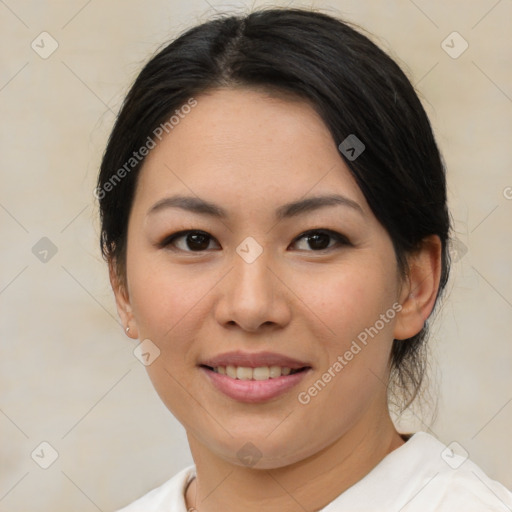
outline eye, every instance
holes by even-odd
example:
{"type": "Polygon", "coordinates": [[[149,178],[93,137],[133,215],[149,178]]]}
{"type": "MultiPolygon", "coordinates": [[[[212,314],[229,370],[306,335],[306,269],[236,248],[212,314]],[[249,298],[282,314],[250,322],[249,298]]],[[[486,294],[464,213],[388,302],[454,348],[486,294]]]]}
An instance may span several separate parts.
{"type": "Polygon", "coordinates": [[[195,230],[187,230],[185,231],[181,231],[165,238],[161,244],[161,247],[167,247],[171,245],[175,246],[179,250],[187,252],[203,252],[208,248],[210,241],[215,240],[209,234],[203,231],[195,230]]]}
{"type": "MultiPolygon", "coordinates": [[[[294,240],[294,244],[303,239],[307,240],[307,243],[311,250],[315,252],[332,249],[336,244],[340,246],[351,245],[350,241],[343,235],[334,231],[326,229],[320,230],[311,230],[302,234],[294,240]],[[332,244],[329,242],[335,242],[332,244]]],[[[298,250],[309,250],[303,248],[298,250]]]]}
{"type": "MultiPolygon", "coordinates": [[[[173,234],[165,238],[159,245],[163,248],[172,246],[178,250],[186,252],[204,252],[210,248],[210,242],[214,241],[219,249],[220,247],[213,237],[204,231],[196,230],[185,230],[173,234]]],[[[300,235],[293,241],[292,245],[297,245],[303,239],[305,240],[310,249],[303,247],[298,250],[303,250],[317,252],[328,250],[337,246],[351,245],[350,241],[343,235],[334,231],[326,229],[318,229],[308,231],[300,235]]]]}

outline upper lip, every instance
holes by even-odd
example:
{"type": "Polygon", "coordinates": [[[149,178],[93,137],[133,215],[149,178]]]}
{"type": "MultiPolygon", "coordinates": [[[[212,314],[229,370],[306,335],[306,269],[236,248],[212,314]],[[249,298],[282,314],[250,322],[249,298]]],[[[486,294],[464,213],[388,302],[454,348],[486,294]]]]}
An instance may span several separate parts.
{"type": "Polygon", "coordinates": [[[268,366],[274,366],[287,367],[291,369],[298,369],[311,366],[304,362],[278,353],[270,352],[264,352],[252,353],[240,351],[233,351],[217,355],[213,357],[203,360],[200,364],[204,366],[208,366],[212,368],[230,366],[234,366],[254,368],[268,366]]]}

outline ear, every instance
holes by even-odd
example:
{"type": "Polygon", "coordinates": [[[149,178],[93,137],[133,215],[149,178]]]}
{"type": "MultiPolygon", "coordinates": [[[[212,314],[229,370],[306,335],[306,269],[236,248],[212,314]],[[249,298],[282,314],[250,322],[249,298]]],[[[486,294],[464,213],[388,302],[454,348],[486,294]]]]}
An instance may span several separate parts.
{"type": "Polygon", "coordinates": [[[120,277],[114,261],[110,261],[108,265],[109,269],[109,278],[115,297],[118,314],[125,329],[125,334],[132,339],[138,339],[138,332],[136,323],[133,315],[126,283],[120,277]],[[126,330],[127,326],[129,328],[128,333],[126,330]]]}
{"type": "Polygon", "coordinates": [[[396,318],[394,333],[394,338],[400,340],[408,339],[420,332],[434,307],[438,291],[441,272],[441,254],[442,246],[439,236],[431,235],[423,239],[419,248],[408,257],[408,273],[400,291],[400,303],[402,307],[396,318]]]}

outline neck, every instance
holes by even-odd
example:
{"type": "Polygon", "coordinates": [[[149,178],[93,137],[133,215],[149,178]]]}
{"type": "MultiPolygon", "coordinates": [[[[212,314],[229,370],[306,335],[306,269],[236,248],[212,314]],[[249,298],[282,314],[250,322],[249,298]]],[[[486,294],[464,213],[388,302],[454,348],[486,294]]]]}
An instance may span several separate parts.
{"type": "Polygon", "coordinates": [[[186,493],[187,510],[191,508],[200,512],[211,512],[221,510],[229,510],[233,512],[259,512],[263,509],[267,512],[289,512],[298,510],[313,511],[319,510],[325,506],[371,471],[386,455],[405,443],[394,427],[387,411],[372,424],[356,425],[333,443],[311,457],[286,466],[269,469],[260,469],[244,467],[232,464],[217,456],[190,434],[188,434],[190,446],[196,466],[197,477],[189,486],[186,493]]]}

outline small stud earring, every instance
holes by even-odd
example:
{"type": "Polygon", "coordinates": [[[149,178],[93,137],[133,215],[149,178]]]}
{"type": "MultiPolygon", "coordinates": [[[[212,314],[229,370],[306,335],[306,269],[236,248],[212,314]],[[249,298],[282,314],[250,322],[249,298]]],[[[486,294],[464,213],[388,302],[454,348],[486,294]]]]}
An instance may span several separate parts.
{"type": "Polygon", "coordinates": [[[128,333],[130,329],[129,325],[127,328],[126,326],[125,332],[128,333]]]}

